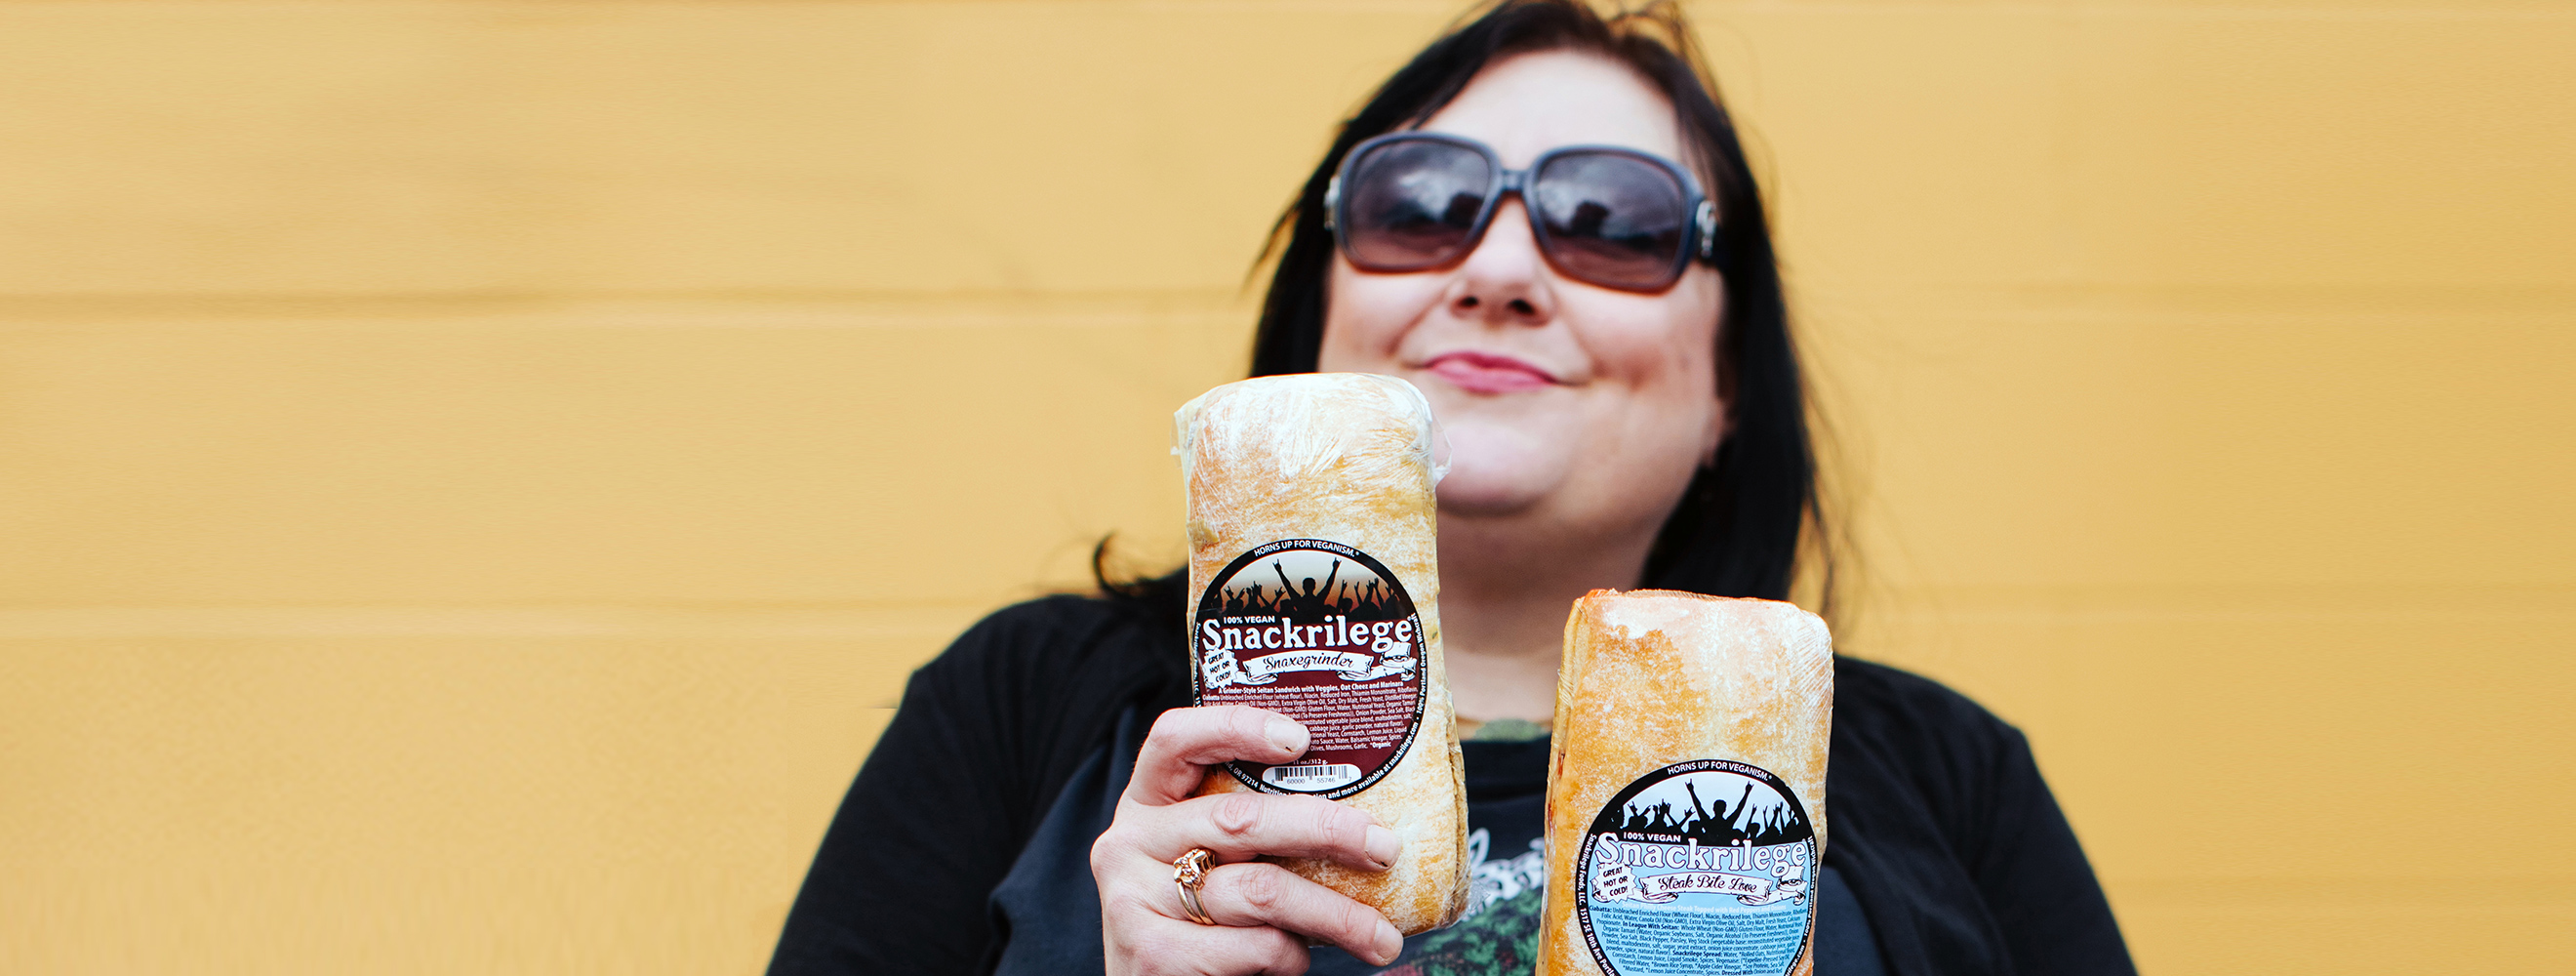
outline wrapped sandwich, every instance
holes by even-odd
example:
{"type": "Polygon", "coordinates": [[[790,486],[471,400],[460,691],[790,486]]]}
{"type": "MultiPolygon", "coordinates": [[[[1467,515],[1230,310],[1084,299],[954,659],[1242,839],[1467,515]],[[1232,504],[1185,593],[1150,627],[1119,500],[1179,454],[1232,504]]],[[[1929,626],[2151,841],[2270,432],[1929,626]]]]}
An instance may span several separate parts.
{"type": "Polygon", "coordinates": [[[1825,789],[1833,689],[1830,638],[1822,620],[1787,603],[1660,591],[1595,591],[1575,603],[1566,630],[1547,804],[1547,889],[1537,974],[1750,974],[1810,976],[1825,823],[1825,789]]]}
{"type": "Polygon", "coordinates": [[[1463,777],[1439,638],[1432,419],[1423,394],[1400,379],[1363,374],[1300,374],[1257,378],[1217,387],[1183,407],[1175,417],[1186,484],[1194,698],[1201,705],[1243,704],[1279,711],[1307,726],[1308,752],[1290,764],[1233,763],[1211,769],[1200,794],[1248,790],[1321,796],[1362,808],[1399,835],[1402,852],[1387,872],[1355,870],[1321,860],[1281,859],[1288,869],[1375,908],[1406,935],[1446,925],[1462,912],[1468,892],[1463,777]]]}

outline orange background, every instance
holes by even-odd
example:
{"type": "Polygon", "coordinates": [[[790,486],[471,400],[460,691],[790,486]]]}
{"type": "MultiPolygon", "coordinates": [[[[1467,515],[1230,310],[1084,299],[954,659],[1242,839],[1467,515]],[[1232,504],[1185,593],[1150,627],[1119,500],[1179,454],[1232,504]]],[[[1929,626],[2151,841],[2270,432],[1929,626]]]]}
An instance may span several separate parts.
{"type": "MultiPolygon", "coordinates": [[[[1114,529],[1138,566],[1178,562],[1168,411],[1241,368],[1251,314],[1242,274],[1336,118],[1457,11],[1449,1],[8,2],[0,5],[0,971],[15,973],[753,973],[760,968],[822,828],[912,667],[996,605],[1078,580],[1089,543],[1114,529]]],[[[1766,173],[1868,573],[1842,646],[1949,680],[2029,731],[2148,973],[2545,973],[2576,949],[2576,656],[2576,403],[2576,15],[2545,1],[1745,2],[1691,6],[1766,173]]]]}

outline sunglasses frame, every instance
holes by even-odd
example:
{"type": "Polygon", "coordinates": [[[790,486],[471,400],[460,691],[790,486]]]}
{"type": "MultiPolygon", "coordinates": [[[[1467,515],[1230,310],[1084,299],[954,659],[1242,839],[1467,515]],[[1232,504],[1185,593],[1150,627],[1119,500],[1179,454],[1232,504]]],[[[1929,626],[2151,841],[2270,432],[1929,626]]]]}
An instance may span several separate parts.
{"type": "Polygon", "coordinates": [[[1557,147],[1540,154],[1526,169],[1508,169],[1492,147],[1471,138],[1438,132],[1406,131],[1376,136],[1357,144],[1347,153],[1327,187],[1324,203],[1326,227],[1334,233],[1337,248],[1356,268],[1383,273],[1421,272],[1454,265],[1475,252],[1506,194],[1520,196],[1538,248],[1551,267],[1570,278],[1601,287],[1634,292],[1658,292],[1673,286],[1694,259],[1715,265],[1719,262],[1717,242],[1718,221],[1714,206],[1691,173],[1673,161],[1639,150],[1622,146],[1582,144],[1557,147]],[[1614,284],[1597,281],[1564,267],[1555,256],[1547,230],[1524,192],[1538,173],[1558,157],[1580,154],[1625,156],[1658,167],[1676,179],[1685,194],[1684,208],[1697,235],[1696,246],[1684,246],[1657,282],[1649,285],[1614,284]],[[1418,266],[1371,265],[1356,255],[1343,231],[1349,220],[1341,188],[1359,161],[1375,149],[1395,142],[1438,142],[1473,151],[1484,158],[1493,174],[1483,203],[1457,256],[1418,266]]]}

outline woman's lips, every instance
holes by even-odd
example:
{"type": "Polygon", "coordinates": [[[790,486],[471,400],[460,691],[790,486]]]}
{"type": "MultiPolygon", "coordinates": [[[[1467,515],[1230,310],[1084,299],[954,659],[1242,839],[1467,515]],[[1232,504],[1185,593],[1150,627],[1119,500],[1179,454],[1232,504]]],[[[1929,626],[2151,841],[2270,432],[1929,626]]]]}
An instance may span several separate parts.
{"type": "Polygon", "coordinates": [[[1425,369],[1466,391],[1476,393],[1502,393],[1528,390],[1553,385],[1557,380],[1538,367],[1509,357],[1461,350],[1434,357],[1425,364],[1425,369]]]}

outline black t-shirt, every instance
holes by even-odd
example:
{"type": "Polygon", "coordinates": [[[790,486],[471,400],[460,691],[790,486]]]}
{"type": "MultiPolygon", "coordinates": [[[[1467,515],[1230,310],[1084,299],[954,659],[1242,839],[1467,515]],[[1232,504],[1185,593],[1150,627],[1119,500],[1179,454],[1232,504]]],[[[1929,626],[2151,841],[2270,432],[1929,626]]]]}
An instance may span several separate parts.
{"type": "MultiPolygon", "coordinates": [[[[1464,916],[1452,926],[1408,938],[1402,957],[1382,970],[1332,947],[1314,949],[1308,976],[1526,976],[1535,964],[1545,881],[1542,834],[1549,741],[1463,742],[1468,807],[1471,896],[1464,916]]],[[[996,976],[1071,976],[1103,972],[1099,901],[1085,858],[1091,841],[1108,827],[1147,727],[1140,709],[1121,714],[1115,736],[1071,777],[991,898],[992,917],[1001,936],[996,976]]],[[[1819,891],[1822,908],[1815,948],[1820,976],[1880,976],[1884,972],[1864,916],[1835,870],[1825,869],[1819,891]]]]}
{"type": "MultiPolygon", "coordinates": [[[[772,974],[1054,972],[1099,971],[1097,896],[1089,889],[1088,844],[1107,823],[1151,717],[1189,699],[1178,615],[1152,602],[1058,597],[1009,608],[986,619],[913,677],[897,715],[859,775],[824,841],[772,959],[772,974]]],[[[1827,844],[1817,945],[1819,974],[2133,974],[2107,903],[2017,732],[1947,688],[1891,668],[1840,658],[1828,779],[1827,844]]],[[[1531,850],[1543,797],[1545,743],[1467,743],[1471,827],[1484,837],[1475,879],[1478,914],[1456,926],[1411,939],[1396,971],[1480,976],[1528,971],[1541,872],[1531,850]]],[[[1355,959],[1318,949],[1315,973],[1366,972],[1355,959]]]]}

